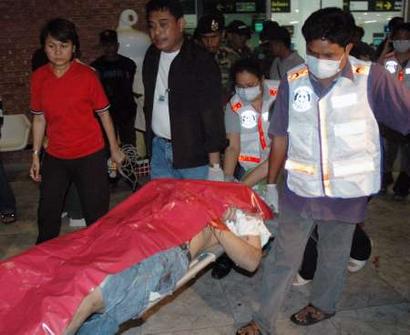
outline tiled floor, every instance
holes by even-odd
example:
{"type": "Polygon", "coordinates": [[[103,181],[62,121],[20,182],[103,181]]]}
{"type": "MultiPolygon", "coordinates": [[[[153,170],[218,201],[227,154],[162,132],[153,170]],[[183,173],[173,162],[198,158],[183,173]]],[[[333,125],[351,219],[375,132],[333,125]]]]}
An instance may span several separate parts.
{"type": "MultiPolygon", "coordinates": [[[[366,229],[375,243],[371,261],[361,272],[349,275],[346,287],[338,307],[338,313],[331,319],[307,328],[294,326],[288,320],[289,315],[303,306],[308,300],[310,285],[292,289],[283,307],[283,313],[277,324],[278,334],[289,335],[305,334],[314,335],[326,334],[359,335],[387,334],[410,335],[410,201],[402,202],[395,202],[386,197],[374,199],[370,204],[366,229]]],[[[234,272],[221,281],[214,281],[208,271],[159,306],[147,313],[141,326],[133,321],[123,325],[121,333],[129,335],[156,334],[191,335],[223,335],[234,334],[237,327],[249,320],[252,306],[257,305],[256,294],[259,283],[259,275],[249,278],[234,272]]],[[[18,167],[9,172],[12,187],[15,191],[18,204],[18,222],[12,225],[0,225],[0,260],[31,247],[36,237],[36,211],[38,196],[38,187],[27,178],[26,167],[18,167]]],[[[121,183],[113,190],[112,203],[117,203],[130,194],[128,187],[121,183]]],[[[66,223],[62,226],[64,232],[71,230],[66,223]]]]}

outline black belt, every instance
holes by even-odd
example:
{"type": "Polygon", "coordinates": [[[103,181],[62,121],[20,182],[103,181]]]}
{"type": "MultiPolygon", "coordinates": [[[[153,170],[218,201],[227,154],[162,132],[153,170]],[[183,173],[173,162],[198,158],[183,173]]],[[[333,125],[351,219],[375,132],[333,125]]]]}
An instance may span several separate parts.
{"type": "Polygon", "coordinates": [[[158,138],[168,143],[172,143],[172,140],[162,137],[158,137],[157,135],[158,138]]]}

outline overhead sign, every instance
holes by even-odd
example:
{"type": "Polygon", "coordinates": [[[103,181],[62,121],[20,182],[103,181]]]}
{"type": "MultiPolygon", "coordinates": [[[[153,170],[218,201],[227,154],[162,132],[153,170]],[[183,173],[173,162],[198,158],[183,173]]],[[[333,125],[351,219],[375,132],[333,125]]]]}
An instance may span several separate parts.
{"type": "Polygon", "coordinates": [[[211,13],[217,11],[224,13],[265,13],[266,7],[265,0],[203,0],[203,5],[204,13],[211,13]]]}
{"type": "Polygon", "coordinates": [[[365,1],[361,0],[343,0],[343,8],[350,11],[355,12],[365,11],[368,12],[383,12],[398,11],[402,11],[402,0],[369,0],[365,1]]]}
{"type": "Polygon", "coordinates": [[[271,3],[271,9],[272,13],[286,12],[290,12],[291,10],[291,0],[272,0],[271,3]]]}

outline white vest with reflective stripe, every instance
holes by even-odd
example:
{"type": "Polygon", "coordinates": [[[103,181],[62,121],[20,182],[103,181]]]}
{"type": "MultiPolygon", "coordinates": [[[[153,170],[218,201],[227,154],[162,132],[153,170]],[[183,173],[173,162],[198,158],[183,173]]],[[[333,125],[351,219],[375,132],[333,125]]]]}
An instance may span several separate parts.
{"type": "Polygon", "coordinates": [[[395,56],[387,58],[384,62],[384,66],[387,71],[391,73],[393,77],[397,78],[400,81],[405,83],[406,87],[410,89],[410,60],[407,64],[405,68],[402,68],[402,67],[395,57],[393,57],[395,56]]]}
{"type": "Polygon", "coordinates": [[[260,114],[249,104],[246,106],[236,93],[230,100],[231,109],[238,114],[240,121],[240,154],[238,160],[241,166],[246,170],[256,167],[260,163],[264,161],[268,157],[270,146],[270,139],[267,132],[269,124],[269,113],[273,103],[276,98],[279,81],[268,80],[264,80],[264,87],[262,109],[260,114]]]}
{"type": "Polygon", "coordinates": [[[315,94],[309,79],[307,67],[303,65],[297,67],[288,72],[289,90],[289,119],[288,134],[289,138],[287,159],[284,167],[288,171],[287,184],[290,190],[301,196],[310,198],[326,196],[330,197],[349,198],[365,196],[378,192],[380,185],[380,167],[381,157],[379,132],[377,123],[367,99],[367,86],[370,63],[357,60],[353,57],[349,57],[353,73],[353,80],[340,76],[329,92],[321,99],[315,94]]]}

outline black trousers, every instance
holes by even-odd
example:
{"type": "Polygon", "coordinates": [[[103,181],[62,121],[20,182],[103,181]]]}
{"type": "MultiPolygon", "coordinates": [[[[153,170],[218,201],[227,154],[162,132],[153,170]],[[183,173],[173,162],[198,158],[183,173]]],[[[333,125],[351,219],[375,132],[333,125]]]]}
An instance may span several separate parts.
{"type": "Polygon", "coordinates": [[[12,189],[11,189],[8,181],[6,175],[1,158],[0,159],[0,214],[11,214],[16,212],[16,202],[12,189]]]}
{"type": "MultiPolygon", "coordinates": [[[[299,273],[304,279],[309,280],[313,279],[316,270],[317,260],[317,248],[316,248],[318,236],[316,227],[308,241],[305,249],[303,261],[300,269],[299,273]]],[[[353,236],[352,245],[350,255],[350,257],[359,260],[368,260],[370,256],[371,252],[371,243],[369,238],[362,228],[361,228],[360,224],[356,224],[355,230],[353,236]]]]}
{"type": "Polygon", "coordinates": [[[40,184],[40,197],[38,211],[38,222],[39,234],[37,240],[37,244],[59,236],[61,225],[61,215],[63,208],[65,196],[70,183],[74,184],[78,192],[83,214],[87,225],[89,225],[108,212],[109,206],[109,187],[106,166],[106,158],[104,149],[79,159],[60,159],[46,154],[42,163],[41,170],[42,180],[40,184]]]}

